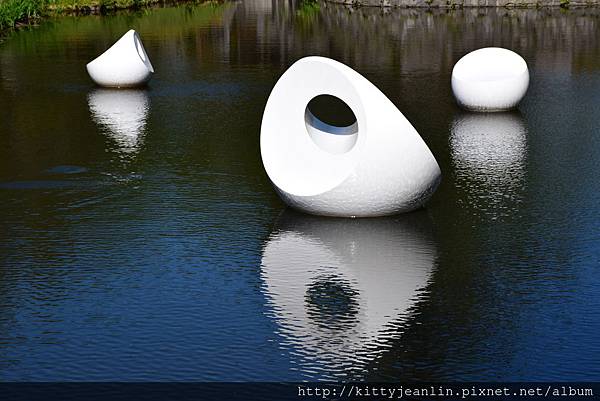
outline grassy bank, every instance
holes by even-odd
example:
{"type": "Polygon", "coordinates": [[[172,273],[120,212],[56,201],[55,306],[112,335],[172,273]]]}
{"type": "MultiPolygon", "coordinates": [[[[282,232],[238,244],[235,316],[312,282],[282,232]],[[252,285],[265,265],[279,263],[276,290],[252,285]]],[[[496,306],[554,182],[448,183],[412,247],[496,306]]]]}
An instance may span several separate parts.
{"type": "Polygon", "coordinates": [[[44,9],[46,0],[0,0],[0,31],[6,30],[26,21],[30,21],[41,16],[44,9]]]}
{"type": "Polygon", "coordinates": [[[0,0],[0,34],[15,27],[32,23],[44,16],[55,14],[78,13],[103,13],[121,9],[133,9],[162,4],[179,2],[176,0],[0,0]]]}

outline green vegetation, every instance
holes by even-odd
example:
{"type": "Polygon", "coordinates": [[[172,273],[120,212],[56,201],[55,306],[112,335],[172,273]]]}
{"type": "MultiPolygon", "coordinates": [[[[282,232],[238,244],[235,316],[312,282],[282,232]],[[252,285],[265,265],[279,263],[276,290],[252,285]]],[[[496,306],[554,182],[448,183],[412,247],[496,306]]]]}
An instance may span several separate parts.
{"type": "Polygon", "coordinates": [[[296,16],[301,26],[306,27],[310,27],[318,17],[319,13],[320,7],[318,0],[300,0],[298,7],[296,11],[296,16]]]}
{"type": "Polygon", "coordinates": [[[47,0],[47,10],[55,13],[74,12],[104,12],[112,10],[138,8],[155,4],[164,3],[164,0],[47,0]]]}
{"type": "MultiPolygon", "coordinates": [[[[81,13],[85,14],[92,13],[105,13],[111,11],[122,9],[135,9],[158,4],[172,3],[182,0],[0,0],[0,34],[5,31],[18,26],[34,22],[41,17],[54,14],[75,13],[81,13]]],[[[207,0],[192,0],[192,2],[198,2],[203,3],[207,0]]]]}
{"type": "Polygon", "coordinates": [[[297,11],[297,15],[302,16],[306,16],[310,18],[311,17],[318,13],[320,9],[320,4],[319,6],[318,0],[301,0],[299,3],[297,11]]]}
{"type": "Polygon", "coordinates": [[[45,0],[0,0],[0,31],[13,27],[20,23],[32,20],[41,16],[43,10],[45,5],[45,0]]]}

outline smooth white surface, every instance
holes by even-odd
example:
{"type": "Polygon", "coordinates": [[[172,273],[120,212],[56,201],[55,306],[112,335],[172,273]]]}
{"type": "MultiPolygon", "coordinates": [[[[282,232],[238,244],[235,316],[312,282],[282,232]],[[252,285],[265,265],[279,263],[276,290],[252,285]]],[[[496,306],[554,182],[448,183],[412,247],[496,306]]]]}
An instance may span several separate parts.
{"type": "Polygon", "coordinates": [[[121,153],[128,155],[134,155],[140,148],[146,124],[149,108],[149,100],[144,90],[130,90],[98,89],[89,94],[88,101],[90,111],[95,122],[103,127],[108,136],[115,141],[121,153]]]}
{"type": "Polygon", "coordinates": [[[284,201],[291,206],[312,214],[350,217],[379,216],[415,210],[422,206],[437,188],[441,174],[438,164],[425,143],[410,123],[386,96],[365,78],[342,63],[323,57],[306,57],[293,64],[282,76],[273,88],[266,105],[261,126],[261,155],[266,172],[284,201]],[[356,125],[342,129],[347,135],[331,132],[327,125],[307,113],[306,106],[312,98],[324,94],[336,96],[349,106],[356,117],[356,125]]]}
{"type": "Polygon", "coordinates": [[[455,64],[452,74],[452,89],[455,97],[460,106],[470,111],[499,111],[511,109],[517,106],[526,93],[529,83],[529,74],[526,62],[520,55],[508,49],[491,47],[476,50],[464,56],[455,64]]]}
{"type": "Polygon", "coordinates": [[[93,81],[100,86],[111,87],[136,87],[145,85],[150,79],[154,70],[146,53],[138,34],[133,30],[129,30],[126,34],[121,37],[116,43],[102,54],[92,61],[86,66],[88,72],[93,81]]]}
{"type": "Polygon", "coordinates": [[[411,315],[419,299],[418,291],[426,286],[431,276],[437,255],[429,218],[424,212],[391,218],[367,219],[326,219],[286,212],[267,241],[262,253],[261,276],[272,315],[279,326],[282,344],[294,347],[292,354],[302,371],[315,371],[320,378],[324,369],[331,376],[358,374],[372,361],[386,351],[386,345],[401,337],[403,324],[411,315]],[[311,303],[310,291],[324,285],[338,289],[336,300],[329,297],[322,302],[332,302],[336,307],[311,303]],[[349,302],[340,306],[340,288],[349,302]]]}

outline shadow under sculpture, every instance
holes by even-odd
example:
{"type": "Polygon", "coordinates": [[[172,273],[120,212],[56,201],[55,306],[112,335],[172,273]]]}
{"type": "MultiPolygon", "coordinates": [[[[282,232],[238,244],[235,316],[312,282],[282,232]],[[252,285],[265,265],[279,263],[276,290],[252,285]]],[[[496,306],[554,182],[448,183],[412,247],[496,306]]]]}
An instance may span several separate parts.
{"type": "Polygon", "coordinates": [[[438,164],[428,147],[411,124],[387,97],[369,81],[351,68],[334,60],[322,57],[306,57],[293,64],[276,83],[268,99],[263,115],[260,143],[262,160],[266,171],[280,196],[288,205],[311,214],[345,217],[370,217],[408,212],[422,207],[438,186],[441,174],[438,164]],[[334,127],[318,119],[306,107],[312,99],[323,94],[335,96],[348,105],[356,117],[356,123],[347,127],[334,127]]]}
{"type": "Polygon", "coordinates": [[[272,314],[279,327],[284,346],[290,348],[292,357],[301,371],[310,376],[331,377],[359,375],[396,340],[401,337],[404,325],[420,300],[419,293],[427,286],[433,272],[437,253],[429,217],[424,211],[401,216],[372,219],[331,219],[300,214],[287,209],[263,248],[261,266],[264,292],[272,309],[272,314]]]}

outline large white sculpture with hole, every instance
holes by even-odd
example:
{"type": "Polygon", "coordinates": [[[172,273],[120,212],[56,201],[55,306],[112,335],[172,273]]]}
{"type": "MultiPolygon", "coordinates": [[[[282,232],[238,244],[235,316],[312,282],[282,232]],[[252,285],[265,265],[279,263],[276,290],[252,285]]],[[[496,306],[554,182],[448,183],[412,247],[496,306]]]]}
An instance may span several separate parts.
{"type": "Polygon", "coordinates": [[[525,95],[529,84],[529,73],[527,64],[521,56],[511,50],[500,48],[491,47],[476,50],[462,57],[455,65],[453,69],[451,82],[454,95],[460,106],[470,111],[501,111],[515,108],[525,95]]]}
{"type": "Polygon", "coordinates": [[[288,205],[312,214],[349,217],[379,216],[411,211],[420,208],[431,196],[439,183],[441,175],[438,164],[428,147],[411,124],[386,96],[363,76],[342,63],[323,57],[306,57],[293,64],[281,77],[272,90],[265,108],[262,122],[260,144],[264,168],[279,194],[288,205]],[[335,127],[318,120],[306,107],[313,98],[323,94],[335,96],[348,105],[356,117],[356,123],[346,127],[335,127]]]}
{"type": "Polygon", "coordinates": [[[102,54],[92,61],[86,66],[88,72],[93,81],[100,86],[121,88],[124,87],[137,87],[145,85],[150,79],[154,71],[154,69],[148,57],[138,34],[133,30],[129,30],[126,34],[121,37],[116,43],[102,54]]]}

